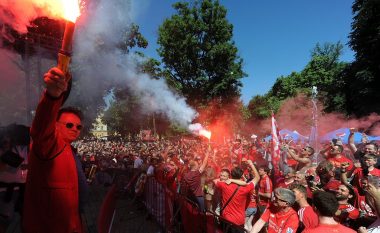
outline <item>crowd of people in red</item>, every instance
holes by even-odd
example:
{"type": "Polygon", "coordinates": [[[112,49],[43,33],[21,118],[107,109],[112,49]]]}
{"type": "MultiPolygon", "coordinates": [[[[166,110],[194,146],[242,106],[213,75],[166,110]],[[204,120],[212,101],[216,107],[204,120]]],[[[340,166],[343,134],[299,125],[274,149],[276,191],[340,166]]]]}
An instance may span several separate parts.
{"type": "Polygon", "coordinates": [[[377,217],[380,194],[380,170],[376,163],[379,155],[376,142],[363,142],[358,145],[352,143],[345,145],[338,139],[326,144],[318,155],[311,146],[283,141],[281,147],[281,158],[277,168],[267,159],[270,152],[270,142],[242,138],[219,145],[207,143],[196,139],[182,138],[169,140],[163,139],[151,142],[136,141],[132,142],[95,142],[79,143],[79,152],[84,158],[94,156],[100,151],[108,151],[104,158],[99,160],[100,167],[111,166],[137,169],[167,185],[173,191],[185,196],[199,205],[200,211],[208,211],[219,215],[230,222],[243,227],[250,232],[266,231],[271,232],[307,232],[312,229],[329,229],[336,232],[346,231],[373,232],[380,229],[380,225],[377,217]],[[320,202],[328,202],[327,206],[320,202]],[[317,200],[316,195],[322,200],[317,200]]]}
{"type": "MultiPolygon", "coordinates": [[[[95,163],[99,170],[95,175],[95,182],[112,182],[112,178],[104,172],[105,168],[114,167],[120,169],[132,168],[143,176],[152,177],[179,195],[185,196],[197,204],[200,211],[215,214],[238,227],[227,229],[233,232],[247,231],[253,233],[265,230],[270,233],[317,232],[380,232],[380,188],[379,151],[376,142],[363,141],[359,146],[354,144],[353,137],[355,129],[351,129],[348,145],[344,145],[338,138],[327,144],[319,151],[308,145],[284,140],[281,145],[281,155],[275,158],[271,153],[270,142],[264,142],[255,137],[248,139],[240,138],[220,144],[214,144],[193,138],[162,139],[150,142],[134,141],[123,142],[84,140],[76,142],[77,150],[72,146],[79,136],[82,128],[82,114],[74,108],[61,108],[67,97],[71,76],[53,67],[44,76],[46,88],[38,105],[31,129],[32,145],[23,147],[24,153],[5,140],[1,148],[0,175],[13,173],[23,178],[17,181],[20,188],[26,185],[24,206],[19,208],[22,212],[22,224],[24,232],[84,232],[82,221],[83,206],[86,200],[87,184],[92,178],[93,170],[88,166],[95,163]],[[17,166],[13,161],[17,154],[24,154],[17,166]],[[25,169],[21,169],[21,163],[27,164],[25,169]],[[91,177],[85,177],[86,170],[91,177]]],[[[3,182],[9,195],[13,189],[6,178],[3,182]]]]}

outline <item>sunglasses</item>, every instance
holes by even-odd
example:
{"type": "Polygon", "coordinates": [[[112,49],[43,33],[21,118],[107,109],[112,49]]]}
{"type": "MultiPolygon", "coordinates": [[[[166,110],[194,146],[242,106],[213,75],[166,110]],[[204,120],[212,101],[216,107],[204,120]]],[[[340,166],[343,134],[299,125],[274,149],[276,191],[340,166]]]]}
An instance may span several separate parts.
{"type": "MultiPolygon", "coordinates": [[[[58,123],[65,124],[66,128],[71,129],[73,128],[75,124],[70,122],[64,123],[66,122],[60,122],[58,123]]],[[[82,130],[83,128],[83,126],[79,124],[80,125],[76,125],[76,129],[78,130],[82,130]]]]}
{"type": "Polygon", "coordinates": [[[277,201],[277,200],[282,202],[289,203],[285,200],[281,199],[276,196],[274,196],[274,200],[277,201]]]}

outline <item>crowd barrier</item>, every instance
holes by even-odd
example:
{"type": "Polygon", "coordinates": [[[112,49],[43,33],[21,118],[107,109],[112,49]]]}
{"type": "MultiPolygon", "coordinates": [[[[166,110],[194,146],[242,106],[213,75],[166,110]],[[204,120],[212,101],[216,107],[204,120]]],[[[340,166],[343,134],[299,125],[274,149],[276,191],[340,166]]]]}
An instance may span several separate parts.
{"type": "MultiPolygon", "coordinates": [[[[143,193],[137,198],[143,202],[148,212],[166,232],[191,233],[224,233],[228,232],[232,229],[236,232],[246,232],[243,228],[227,221],[211,211],[201,212],[196,204],[186,197],[173,191],[164,183],[158,182],[155,177],[148,177],[145,183],[143,193]]],[[[136,172],[128,172],[129,176],[127,184],[129,192],[134,193],[135,184],[140,173],[135,171],[136,172]]]]}

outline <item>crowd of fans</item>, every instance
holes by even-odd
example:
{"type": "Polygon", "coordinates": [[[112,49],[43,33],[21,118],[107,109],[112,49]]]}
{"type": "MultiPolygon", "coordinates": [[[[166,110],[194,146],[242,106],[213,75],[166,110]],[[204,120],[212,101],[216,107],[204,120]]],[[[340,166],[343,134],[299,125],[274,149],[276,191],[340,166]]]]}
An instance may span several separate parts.
{"type": "MultiPolygon", "coordinates": [[[[129,168],[138,169],[148,176],[152,176],[169,187],[172,191],[186,196],[198,204],[200,210],[216,213],[236,225],[243,226],[247,231],[254,232],[264,231],[271,232],[306,232],[319,226],[321,230],[331,226],[337,231],[346,230],[341,225],[359,232],[380,232],[380,223],[378,218],[380,191],[380,172],[377,160],[379,154],[376,142],[363,141],[356,146],[353,142],[353,129],[348,144],[344,145],[339,139],[326,143],[318,153],[309,145],[286,140],[281,141],[281,154],[279,158],[271,157],[271,143],[262,141],[257,138],[241,138],[218,145],[194,138],[177,138],[168,140],[162,139],[148,142],[139,140],[126,142],[122,140],[116,141],[84,140],[77,142],[78,153],[82,158],[85,169],[89,170],[94,163],[98,168],[98,172],[110,167],[124,169],[129,168]],[[320,204],[321,200],[330,204],[320,204]]],[[[95,182],[105,182],[101,171],[95,174],[95,182]]]]}
{"type": "Polygon", "coordinates": [[[113,183],[113,177],[104,170],[111,168],[124,170],[131,169],[145,176],[152,177],[164,184],[174,192],[185,196],[196,203],[200,211],[214,213],[239,226],[243,227],[249,232],[323,232],[380,232],[380,219],[378,218],[380,209],[380,173],[378,159],[380,155],[376,142],[363,141],[357,145],[353,144],[352,129],[348,145],[343,144],[339,139],[326,143],[319,152],[309,145],[287,140],[281,141],[279,158],[272,156],[271,142],[265,142],[256,137],[246,139],[241,137],[218,144],[192,137],[182,137],[149,141],[116,139],[112,140],[103,140],[88,138],[74,142],[89,182],[108,184],[113,183]]]}

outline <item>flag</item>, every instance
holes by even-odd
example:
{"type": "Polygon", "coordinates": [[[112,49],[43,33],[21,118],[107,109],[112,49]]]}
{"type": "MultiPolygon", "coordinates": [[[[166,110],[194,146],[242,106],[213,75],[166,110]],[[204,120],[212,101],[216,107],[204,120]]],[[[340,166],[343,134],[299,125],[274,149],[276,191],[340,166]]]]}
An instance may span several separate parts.
{"type": "Polygon", "coordinates": [[[273,111],[272,113],[271,125],[272,130],[271,134],[272,138],[272,149],[271,147],[272,155],[272,162],[275,169],[279,166],[278,165],[280,158],[280,144],[277,124],[275,119],[274,116],[273,111]]]}

